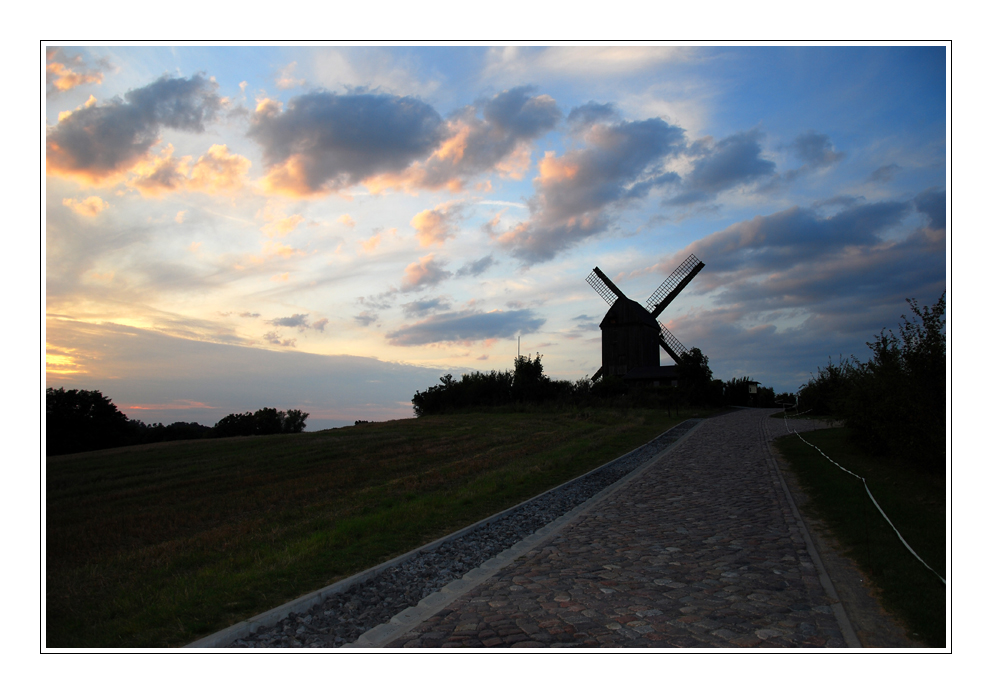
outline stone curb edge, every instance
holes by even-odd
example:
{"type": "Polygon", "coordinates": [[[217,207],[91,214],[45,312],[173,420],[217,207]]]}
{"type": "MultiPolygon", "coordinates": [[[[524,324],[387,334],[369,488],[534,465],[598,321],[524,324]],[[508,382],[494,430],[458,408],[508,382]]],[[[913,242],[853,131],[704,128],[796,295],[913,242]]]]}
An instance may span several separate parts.
{"type": "Polygon", "coordinates": [[[698,422],[695,426],[654,457],[585,501],[468,573],[460,579],[453,581],[434,593],[422,599],[418,605],[410,607],[396,615],[389,621],[363,633],[355,642],[342,647],[349,648],[377,649],[385,647],[388,642],[396,640],[499,572],[520,557],[561,532],[567,526],[576,522],[608,498],[618,493],[642,476],[655,464],[682,445],[699,427],[702,422],[698,422]]]}
{"type": "Polygon", "coordinates": [[[847,615],[842,602],[828,574],[805,524],[782,473],[778,459],[771,447],[770,433],[767,428],[767,419],[762,425],[766,435],[764,444],[771,463],[777,475],[794,516],[803,535],[810,556],[817,570],[821,584],[832,602],[831,607],[840,627],[848,648],[863,648],[847,615]]]}
{"type": "MultiPolygon", "coordinates": [[[[506,516],[531,501],[594,473],[643,447],[641,446],[585,473],[475,523],[378,565],[243,621],[183,646],[183,648],[211,649],[226,648],[235,640],[249,636],[261,628],[273,626],[293,613],[304,612],[328,598],[404,562],[422,552],[430,551],[447,541],[455,539],[506,516]]],[[[657,458],[674,449],[699,426],[699,422],[658,456],[633,471],[579,506],[550,523],[546,528],[554,524],[615,486],[633,477],[639,471],[654,463],[657,458]]],[[[496,560],[505,553],[513,551],[517,546],[542,533],[543,528],[469,572],[467,576],[496,560]]],[[[392,618],[396,619],[409,610],[418,609],[419,603],[392,618]]],[[[659,438],[681,424],[680,422],[653,439],[659,438]]],[[[362,637],[380,627],[375,627],[358,638],[362,637]]],[[[422,603],[439,592],[422,599],[422,603]]],[[[453,584],[448,584],[440,592],[444,591],[453,584]]],[[[500,568],[510,562],[509,558],[500,568]]],[[[408,622],[410,629],[414,625],[408,622]]]]}

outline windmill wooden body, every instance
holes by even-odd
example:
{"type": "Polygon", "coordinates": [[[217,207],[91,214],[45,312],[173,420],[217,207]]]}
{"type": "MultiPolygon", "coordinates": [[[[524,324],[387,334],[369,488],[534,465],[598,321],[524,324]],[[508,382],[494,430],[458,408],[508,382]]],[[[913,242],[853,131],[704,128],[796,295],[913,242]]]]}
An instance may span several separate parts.
{"type": "Polygon", "coordinates": [[[624,376],[639,372],[647,375],[659,368],[659,344],[677,364],[688,351],[657,319],[660,314],[688,284],[705,265],[691,254],[655,291],[647,301],[648,309],[626,297],[597,266],[586,280],[611,307],[599,326],[602,332],[602,366],[593,377],[593,381],[603,376],[624,376]]]}

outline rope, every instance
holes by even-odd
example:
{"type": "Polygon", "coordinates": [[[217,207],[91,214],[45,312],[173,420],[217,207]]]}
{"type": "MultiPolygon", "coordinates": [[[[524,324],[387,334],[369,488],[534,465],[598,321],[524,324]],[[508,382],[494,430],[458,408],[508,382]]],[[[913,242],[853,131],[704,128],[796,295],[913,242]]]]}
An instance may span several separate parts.
{"type": "Polygon", "coordinates": [[[805,440],[798,431],[790,429],[788,423],[788,414],[784,415],[786,429],[788,433],[794,434],[802,441],[816,450],[826,459],[840,469],[850,475],[862,481],[869,498],[885,520],[888,523],[902,543],[917,560],[933,573],[946,585],[946,581],[921,558],[906,541],[892,522],[885,513],[872,494],[869,489],[865,478],[845,468],[834,461],[828,456],[817,446],[805,440]]]}

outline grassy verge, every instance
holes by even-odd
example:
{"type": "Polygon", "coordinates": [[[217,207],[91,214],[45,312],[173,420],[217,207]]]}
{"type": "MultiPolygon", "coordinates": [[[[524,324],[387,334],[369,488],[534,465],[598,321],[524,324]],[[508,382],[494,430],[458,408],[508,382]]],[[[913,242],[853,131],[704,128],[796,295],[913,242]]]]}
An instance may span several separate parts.
{"type": "Polygon", "coordinates": [[[46,644],[50,647],[157,647],[182,645],[403,553],[575,477],[654,438],[683,419],[705,413],[681,411],[682,417],[668,419],[663,412],[631,409],[562,412],[474,413],[385,422],[307,434],[166,443],[48,458],[46,465],[46,644]]]}
{"type": "MultiPolygon", "coordinates": [[[[868,499],[861,481],[841,471],[793,434],[776,440],[778,450],[788,461],[810,499],[810,511],[827,525],[867,576],[884,606],[905,621],[912,636],[932,647],[946,647],[946,590],[943,583],[912,556],[868,499]]],[[[821,449],[840,465],[864,477],[874,497],[909,545],[941,576],[945,576],[945,478],[921,472],[892,459],[866,455],[850,442],[847,429],[837,428],[804,433],[803,438],[821,449]]]]}

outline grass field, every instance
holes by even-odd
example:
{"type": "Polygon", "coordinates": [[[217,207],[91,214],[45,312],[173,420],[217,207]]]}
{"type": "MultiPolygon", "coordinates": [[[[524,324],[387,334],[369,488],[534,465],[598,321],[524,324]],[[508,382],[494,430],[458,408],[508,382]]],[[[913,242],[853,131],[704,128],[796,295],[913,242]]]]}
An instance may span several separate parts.
{"type": "MultiPolygon", "coordinates": [[[[778,449],[788,461],[810,499],[811,508],[806,510],[823,520],[868,578],[883,605],[907,624],[912,637],[932,647],[946,647],[946,590],[943,583],[912,556],[868,498],[862,482],[840,470],[794,435],[775,440],[778,449]]],[[[820,448],[840,465],[864,477],[873,496],[906,541],[934,571],[945,577],[946,539],[945,529],[946,507],[945,477],[918,471],[893,459],[866,455],[849,441],[847,429],[837,428],[804,433],[803,438],[820,448]]]]}
{"type": "Polygon", "coordinates": [[[387,560],[566,481],[647,442],[685,418],[706,413],[682,411],[682,418],[666,418],[664,412],[632,409],[449,415],[362,425],[316,433],[167,443],[48,458],[46,462],[46,647],[177,647],[387,560]]]}

